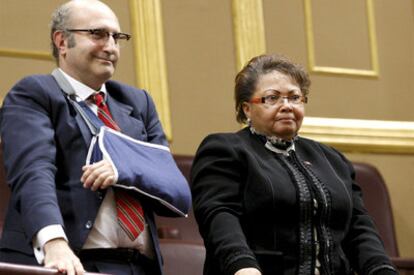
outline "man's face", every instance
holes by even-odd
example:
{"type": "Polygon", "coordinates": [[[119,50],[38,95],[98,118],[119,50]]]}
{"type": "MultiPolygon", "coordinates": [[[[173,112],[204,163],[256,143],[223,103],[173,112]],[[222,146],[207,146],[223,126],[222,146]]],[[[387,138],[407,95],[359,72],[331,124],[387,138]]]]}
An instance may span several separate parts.
{"type": "MultiPolygon", "coordinates": [[[[105,38],[101,38],[87,32],[73,31],[66,36],[60,48],[59,65],[64,71],[76,79],[94,89],[98,89],[106,81],[111,78],[114,73],[120,54],[119,44],[110,36],[105,38]]],[[[102,4],[92,2],[87,5],[82,4],[74,6],[72,10],[68,29],[102,29],[110,33],[120,32],[120,27],[117,19],[113,12],[106,6],[102,4]]]]}

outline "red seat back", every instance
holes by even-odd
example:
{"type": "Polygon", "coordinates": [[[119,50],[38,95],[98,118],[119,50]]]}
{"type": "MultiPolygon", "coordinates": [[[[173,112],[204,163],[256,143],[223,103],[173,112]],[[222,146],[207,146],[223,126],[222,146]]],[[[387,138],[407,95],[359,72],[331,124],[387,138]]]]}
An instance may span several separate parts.
{"type": "Polygon", "coordinates": [[[354,162],[353,164],[356,174],[356,181],[360,186],[362,190],[364,203],[368,211],[374,220],[384,243],[385,248],[388,254],[393,257],[398,257],[399,254],[394,225],[393,215],[391,203],[387,187],[379,171],[373,166],[366,163],[354,162]]]}

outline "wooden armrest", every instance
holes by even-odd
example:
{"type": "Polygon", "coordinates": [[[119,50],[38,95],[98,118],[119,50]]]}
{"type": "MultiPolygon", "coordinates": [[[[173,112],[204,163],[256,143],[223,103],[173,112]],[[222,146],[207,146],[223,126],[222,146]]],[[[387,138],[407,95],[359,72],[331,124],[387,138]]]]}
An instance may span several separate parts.
{"type": "MultiPolygon", "coordinates": [[[[36,266],[27,265],[15,264],[0,262],[0,275],[59,275],[64,274],[59,272],[55,269],[47,268],[36,266]]],[[[85,275],[98,275],[98,273],[94,273],[86,272],[85,275]]]]}
{"type": "Polygon", "coordinates": [[[391,257],[391,259],[393,263],[397,269],[400,275],[414,275],[414,258],[395,257],[391,257]]]}

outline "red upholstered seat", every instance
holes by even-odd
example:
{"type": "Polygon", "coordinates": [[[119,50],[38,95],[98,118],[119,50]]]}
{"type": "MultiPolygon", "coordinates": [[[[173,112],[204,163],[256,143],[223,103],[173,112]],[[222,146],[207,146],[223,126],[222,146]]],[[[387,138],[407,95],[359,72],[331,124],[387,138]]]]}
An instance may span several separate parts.
{"type": "Polygon", "coordinates": [[[414,258],[401,258],[399,254],[398,245],[395,230],[392,210],[392,206],[387,187],[379,171],[373,166],[366,163],[354,162],[353,164],[356,174],[356,180],[363,192],[363,197],[366,208],[374,220],[380,235],[384,243],[385,248],[388,254],[392,259],[394,264],[398,268],[400,275],[414,275],[414,258]]]}
{"type": "Polygon", "coordinates": [[[197,275],[203,275],[203,267],[205,256],[205,249],[202,244],[196,243],[189,241],[184,240],[164,239],[160,239],[160,246],[164,261],[164,269],[165,275],[176,275],[180,274],[197,275]]]}
{"type": "Polygon", "coordinates": [[[391,202],[388,194],[388,190],[382,177],[377,169],[371,164],[354,162],[353,164],[356,174],[356,180],[362,189],[364,202],[367,209],[373,218],[382,237],[387,253],[391,256],[399,256],[398,245],[397,246],[391,202]]]}

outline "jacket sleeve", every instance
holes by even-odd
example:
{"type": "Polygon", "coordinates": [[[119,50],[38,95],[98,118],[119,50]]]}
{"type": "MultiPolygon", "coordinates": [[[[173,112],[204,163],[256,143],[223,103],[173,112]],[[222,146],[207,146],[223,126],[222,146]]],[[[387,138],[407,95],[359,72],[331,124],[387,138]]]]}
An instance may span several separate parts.
{"type": "Polygon", "coordinates": [[[193,164],[191,176],[194,213],[200,228],[200,232],[204,240],[207,252],[214,260],[218,264],[221,274],[233,274],[238,270],[245,267],[254,267],[259,268],[253,253],[248,246],[240,221],[242,217],[243,208],[242,203],[242,191],[244,183],[246,179],[246,169],[240,155],[235,148],[236,139],[234,134],[218,134],[207,137],[200,146],[197,153],[193,164]]]}
{"type": "Polygon", "coordinates": [[[344,250],[353,267],[357,272],[359,274],[365,274],[369,275],[374,274],[381,274],[385,272],[384,274],[396,274],[395,270],[389,258],[386,254],[384,246],[376,228],[374,221],[367,211],[364,205],[361,188],[355,181],[355,172],[351,163],[340,153],[335,151],[348,168],[341,172],[344,173],[348,173],[352,179],[352,185],[350,193],[353,207],[352,208],[352,214],[350,224],[344,240],[343,242],[344,250]]]}
{"type": "Polygon", "coordinates": [[[49,111],[51,105],[50,100],[42,87],[45,83],[40,84],[41,78],[29,77],[22,80],[14,86],[5,98],[1,112],[1,136],[4,162],[7,173],[7,180],[12,192],[12,205],[21,216],[21,221],[25,232],[30,242],[38,230],[50,224],[59,224],[63,226],[63,220],[58,204],[55,189],[55,179],[56,167],[55,163],[56,151],[54,136],[54,130],[49,111]]]}

